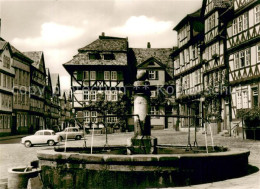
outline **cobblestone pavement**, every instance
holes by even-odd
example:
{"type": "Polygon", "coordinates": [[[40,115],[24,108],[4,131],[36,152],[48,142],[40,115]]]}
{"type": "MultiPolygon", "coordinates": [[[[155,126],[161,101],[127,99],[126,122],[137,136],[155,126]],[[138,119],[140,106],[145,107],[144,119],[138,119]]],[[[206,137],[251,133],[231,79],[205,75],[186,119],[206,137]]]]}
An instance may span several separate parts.
{"type": "MultiPolygon", "coordinates": [[[[7,178],[7,168],[14,167],[22,165],[28,165],[30,161],[37,160],[37,150],[50,149],[54,147],[42,146],[38,146],[30,148],[25,148],[23,145],[15,143],[17,144],[0,144],[0,179],[7,178]]],[[[253,166],[260,167],[260,141],[246,140],[241,139],[243,138],[223,137],[218,135],[214,135],[214,145],[223,146],[234,148],[241,148],[250,150],[249,163],[253,166]]],[[[244,177],[238,178],[217,182],[187,187],[179,187],[182,188],[213,188],[238,188],[245,189],[249,188],[256,189],[260,188],[260,171],[251,174],[244,177]]],[[[188,141],[187,132],[177,132],[170,130],[160,130],[158,131],[152,131],[152,135],[158,138],[158,144],[164,144],[187,145],[188,141]]],[[[112,134],[108,135],[108,145],[126,145],[126,139],[132,137],[134,133],[122,133],[118,134],[112,134]]],[[[93,146],[101,146],[105,145],[105,135],[94,135],[93,146]]],[[[84,142],[83,140],[77,141],[73,140],[69,140],[66,145],[69,146],[83,146],[84,142]]],[[[198,145],[205,145],[205,136],[198,132],[197,135],[197,139],[198,145]]],[[[87,146],[91,146],[91,135],[86,135],[86,142],[87,146]]],[[[210,135],[207,135],[207,141],[208,145],[211,145],[211,139],[210,135]]],[[[191,142],[193,145],[194,139],[194,132],[191,135],[191,142]]],[[[58,145],[63,146],[65,142],[63,142],[58,145]]]]}

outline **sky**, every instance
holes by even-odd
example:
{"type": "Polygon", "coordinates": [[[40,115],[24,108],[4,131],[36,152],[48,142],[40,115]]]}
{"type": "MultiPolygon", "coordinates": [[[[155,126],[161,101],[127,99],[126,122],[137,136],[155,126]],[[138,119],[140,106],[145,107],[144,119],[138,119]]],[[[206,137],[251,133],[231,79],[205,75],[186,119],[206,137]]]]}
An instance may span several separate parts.
{"type": "Polygon", "coordinates": [[[22,52],[29,51],[44,51],[45,66],[50,69],[50,73],[59,73],[61,85],[62,89],[70,89],[70,77],[62,65],[72,59],[77,53],[78,49],[85,46],[95,40],[104,32],[106,36],[124,37],[128,37],[129,46],[135,48],[145,48],[149,41],[152,48],[171,48],[177,44],[177,38],[176,33],[173,29],[179,21],[187,15],[199,9],[202,5],[202,0],[73,0],[0,0],[1,32],[1,37],[8,41],[19,50],[22,52]]]}

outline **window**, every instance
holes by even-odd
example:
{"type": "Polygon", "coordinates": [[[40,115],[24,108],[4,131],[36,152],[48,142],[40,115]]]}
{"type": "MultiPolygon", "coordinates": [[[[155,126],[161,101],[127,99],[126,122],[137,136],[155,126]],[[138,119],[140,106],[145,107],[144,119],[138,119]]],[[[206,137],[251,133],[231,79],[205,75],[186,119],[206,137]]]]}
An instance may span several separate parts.
{"type": "Polygon", "coordinates": [[[154,98],[157,96],[157,91],[151,91],[151,96],[149,97],[154,98]]]}
{"type": "Polygon", "coordinates": [[[258,107],[258,102],[259,104],[258,97],[258,88],[252,88],[252,98],[253,96],[252,103],[253,108],[254,107],[258,107]]]}
{"type": "Polygon", "coordinates": [[[233,35],[236,35],[238,30],[237,21],[235,18],[233,21],[233,35]]]}
{"type": "Polygon", "coordinates": [[[260,42],[257,46],[257,62],[260,62],[260,42]]]}
{"type": "Polygon", "coordinates": [[[88,90],[84,90],[83,95],[83,99],[88,101],[89,99],[89,91],[88,90]]]}
{"type": "Polygon", "coordinates": [[[104,80],[110,80],[110,71],[104,71],[104,80]]]}
{"type": "Polygon", "coordinates": [[[3,87],[6,87],[6,77],[7,77],[4,73],[3,75],[3,87]]]}
{"type": "Polygon", "coordinates": [[[260,5],[257,5],[255,8],[255,24],[259,23],[260,21],[260,5]]]}
{"type": "Polygon", "coordinates": [[[96,71],[90,71],[90,80],[96,80],[96,71]]]}
{"type": "Polygon", "coordinates": [[[92,90],[93,91],[90,91],[91,96],[90,94],[90,100],[95,101],[96,101],[96,91],[92,90]]]}
{"type": "Polygon", "coordinates": [[[113,101],[117,101],[117,91],[111,91],[111,100],[113,101]]]}
{"type": "Polygon", "coordinates": [[[83,76],[83,80],[89,80],[89,71],[84,71],[83,76]]]}
{"type": "Polygon", "coordinates": [[[193,84],[197,85],[199,83],[198,80],[198,76],[199,70],[197,71],[195,71],[195,76],[194,80],[196,81],[194,81],[195,83],[193,84]]]}
{"type": "Polygon", "coordinates": [[[198,58],[197,57],[196,46],[194,45],[192,45],[192,59],[198,58]]]}
{"type": "Polygon", "coordinates": [[[93,54],[89,54],[89,59],[92,60],[100,60],[101,58],[100,54],[96,53],[91,53],[93,54]]]}
{"type": "Polygon", "coordinates": [[[113,54],[104,54],[104,60],[115,60],[115,55],[113,54]]]}
{"type": "MultiPolygon", "coordinates": [[[[107,117],[107,121],[106,119],[107,123],[116,123],[117,121],[117,117],[107,117]]],[[[107,115],[114,115],[110,112],[108,112],[107,115]]]]}
{"type": "Polygon", "coordinates": [[[243,29],[243,15],[242,15],[238,17],[238,32],[241,32],[243,29]]]}
{"type": "Polygon", "coordinates": [[[207,19],[209,19],[208,22],[208,31],[214,28],[215,26],[215,14],[213,14],[207,19]]]}
{"type": "Polygon", "coordinates": [[[90,123],[90,111],[84,111],[85,123],[90,123]]]}
{"type": "Polygon", "coordinates": [[[249,91],[245,90],[243,91],[242,92],[242,98],[243,104],[243,108],[249,108],[248,105],[248,92],[249,91]]]}
{"type": "Polygon", "coordinates": [[[158,71],[156,71],[150,70],[149,73],[149,79],[154,80],[158,79],[158,71]]]}
{"type": "Polygon", "coordinates": [[[110,101],[111,99],[111,97],[110,92],[112,91],[105,91],[105,100],[110,101]]]}
{"type": "Polygon", "coordinates": [[[91,111],[91,122],[93,123],[97,123],[97,112],[95,111],[91,111]]]}
{"type": "Polygon", "coordinates": [[[248,29],[249,25],[248,16],[248,12],[246,12],[245,14],[244,12],[244,16],[243,14],[244,18],[243,29],[246,30],[244,29],[248,29]]]}
{"type": "Polygon", "coordinates": [[[189,62],[190,59],[189,54],[189,49],[187,49],[185,50],[186,58],[186,62],[189,62]]]}
{"type": "Polygon", "coordinates": [[[237,91],[237,109],[241,109],[242,107],[242,98],[241,91],[237,91]]]}
{"type": "Polygon", "coordinates": [[[244,67],[245,65],[245,52],[243,51],[241,52],[240,53],[240,67],[244,67]]]}
{"type": "Polygon", "coordinates": [[[117,80],[117,71],[111,71],[111,80],[117,80]]]}
{"type": "Polygon", "coordinates": [[[246,49],[245,54],[246,52],[245,64],[246,66],[250,65],[251,60],[249,59],[251,58],[250,49],[246,49]]]}
{"type": "Polygon", "coordinates": [[[8,57],[5,55],[4,54],[3,62],[3,66],[7,68],[10,68],[10,57],[8,57]]]}
{"type": "Polygon", "coordinates": [[[153,115],[159,115],[159,111],[157,107],[155,106],[151,106],[150,114],[153,115]]]}

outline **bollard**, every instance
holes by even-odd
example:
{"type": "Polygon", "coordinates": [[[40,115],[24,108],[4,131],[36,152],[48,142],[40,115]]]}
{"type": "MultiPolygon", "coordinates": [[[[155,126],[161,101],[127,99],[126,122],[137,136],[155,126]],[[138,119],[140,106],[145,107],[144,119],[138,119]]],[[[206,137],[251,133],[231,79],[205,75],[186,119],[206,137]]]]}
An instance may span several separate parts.
{"type": "Polygon", "coordinates": [[[8,189],[14,189],[27,188],[28,180],[31,178],[37,177],[39,172],[39,170],[34,169],[33,170],[31,166],[27,166],[29,167],[22,167],[10,168],[8,171],[8,189]]]}

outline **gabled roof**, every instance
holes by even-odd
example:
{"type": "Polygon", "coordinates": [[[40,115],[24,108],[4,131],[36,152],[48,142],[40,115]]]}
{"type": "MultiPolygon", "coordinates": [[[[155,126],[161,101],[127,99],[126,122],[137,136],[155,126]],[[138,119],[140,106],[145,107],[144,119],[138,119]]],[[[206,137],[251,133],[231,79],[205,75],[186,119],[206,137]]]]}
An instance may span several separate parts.
{"type": "Polygon", "coordinates": [[[24,54],[34,61],[32,65],[36,68],[39,69],[40,64],[41,60],[43,57],[43,52],[41,51],[31,51],[29,52],[23,52],[23,54],[24,54]]]}
{"type": "Polygon", "coordinates": [[[188,20],[199,19],[201,15],[201,9],[199,9],[194,12],[190,14],[188,14],[172,29],[176,31],[179,30],[188,20]]]}
{"type": "Polygon", "coordinates": [[[136,66],[139,67],[139,65],[143,64],[147,61],[151,60],[152,58],[158,62],[160,62],[161,65],[163,65],[169,75],[172,75],[173,69],[173,62],[170,56],[173,51],[176,47],[172,48],[132,48],[134,56],[134,58],[136,62],[136,66]]]}
{"type": "Polygon", "coordinates": [[[61,91],[60,87],[59,74],[55,73],[54,73],[49,76],[51,76],[51,80],[52,90],[54,95],[60,96],[60,89],[61,91]]]}
{"type": "Polygon", "coordinates": [[[84,47],[79,49],[78,51],[80,52],[91,51],[105,51],[122,52],[126,52],[128,49],[128,40],[127,38],[123,38],[104,36],[99,36],[99,39],[98,39],[84,47]]]}
{"type": "Polygon", "coordinates": [[[154,62],[160,66],[160,67],[165,68],[166,68],[166,66],[160,62],[160,61],[153,57],[151,57],[149,58],[142,63],[137,66],[137,68],[140,68],[145,67],[150,65],[150,63],[154,63],[154,62]]]}
{"type": "Polygon", "coordinates": [[[33,60],[32,60],[25,55],[13,46],[8,42],[4,40],[4,39],[0,37],[0,51],[4,50],[6,46],[7,45],[8,45],[10,49],[12,54],[17,57],[22,59],[30,63],[33,63],[33,60]]]}

